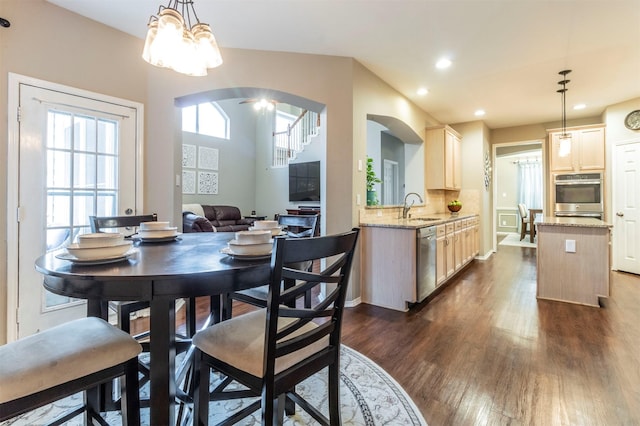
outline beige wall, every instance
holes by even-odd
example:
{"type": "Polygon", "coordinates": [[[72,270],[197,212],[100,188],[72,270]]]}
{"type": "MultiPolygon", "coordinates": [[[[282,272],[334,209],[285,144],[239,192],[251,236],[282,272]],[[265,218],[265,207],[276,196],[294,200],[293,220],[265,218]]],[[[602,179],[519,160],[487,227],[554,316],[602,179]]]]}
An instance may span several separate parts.
{"type": "MultiPolygon", "coordinates": [[[[186,77],[168,70],[151,67],[140,59],[143,41],[66,11],[41,0],[0,0],[0,15],[10,20],[12,27],[0,30],[0,131],[3,148],[0,152],[1,170],[7,170],[7,73],[11,72],[143,103],[145,107],[145,210],[157,212],[175,222],[180,220],[181,189],[175,185],[175,175],[181,171],[181,133],[179,127],[179,112],[172,101],[177,97],[219,88],[240,87],[261,87],[288,92],[326,105],[327,145],[326,231],[330,233],[348,229],[358,224],[357,195],[365,196],[365,178],[355,165],[366,157],[366,114],[394,117],[404,122],[423,138],[425,126],[440,124],[352,58],[231,49],[223,49],[224,64],[201,78],[186,77]]],[[[490,142],[538,139],[545,136],[546,125],[528,126],[490,131],[481,121],[455,126],[463,133],[465,170],[463,182],[470,198],[475,197],[483,223],[482,250],[491,240],[491,191],[484,191],[481,163],[490,142]]],[[[0,227],[0,342],[5,341],[6,319],[6,259],[7,239],[6,226],[0,227]]],[[[0,173],[0,224],[7,224],[6,173],[0,173]]],[[[636,102],[611,108],[606,114],[613,121],[632,105],[638,106],[636,102]]],[[[351,290],[353,299],[359,296],[359,269],[357,261],[351,290]]],[[[615,136],[627,136],[615,130],[615,136]]]]}
{"type": "Polygon", "coordinates": [[[4,172],[7,168],[7,74],[10,72],[139,102],[146,102],[148,66],[141,61],[131,59],[139,57],[144,42],[64,10],[42,0],[0,0],[0,15],[11,22],[10,29],[0,28],[0,118],[1,147],[0,154],[0,193],[0,255],[0,342],[6,341],[7,257],[7,176],[4,172]]]}
{"type": "MultiPolygon", "coordinates": [[[[366,113],[394,116],[404,121],[420,135],[425,125],[436,122],[351,58],[230,49],[223,49],[224,65],[211,71],[207,77],[193,78],[150,66],[140,59],[143,41],[101,25],[40,0],[1,0],[0,13],[12,22],[11,29],[2,29],[0,70],[2,77],[0,88],[2,117],[7,117],[7,71],[139,102],[145,103],[145,210],[157,212],[164,217],[180,220],[181,189],[175,185],[175,175],[181,171],[181,133],[178,126],[179,114],[174,105],[174,98],[218,88],[239,87],[260,87],[288,92],[326,105],[327,137],[327,167],[326,232],[331,233],[349,229],[359,223],[355,204],[356,193],[365,194],[364,178],[355,171],[356,158],[364,159],[366,154],[366,113]]],[[[0,263],[0,341],[5,341],[6,319],[6,226],[0,232],[2,240],[0,263]]],[[[6,175],[2,174],[0,217],[6,225],[6,175]]],[[[359,293],[358,266],[352,288],[356,298],[359,293]]],[[[7,125],[5,118],[0,125],[0,134],[6,139],[7,125]]],[[[1,153],[0,161],[6,171],[6,147],[1,153]]]]}

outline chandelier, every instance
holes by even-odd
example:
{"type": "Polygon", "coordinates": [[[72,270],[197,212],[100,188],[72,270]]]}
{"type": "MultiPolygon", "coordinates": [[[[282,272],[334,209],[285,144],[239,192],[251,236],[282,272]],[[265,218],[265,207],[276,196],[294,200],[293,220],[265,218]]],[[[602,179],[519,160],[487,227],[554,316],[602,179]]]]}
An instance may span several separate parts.
{"type": "Polygon", "coordinates": [[[169,68],[177,72],[192,76],[207,76],[207,69],[216,67],[222,64],[222,58],[214,36],[209,25],[200,22],[196,14],[192,0],[170,0],[167,7],[160,6],[158,16],[151,15],[148,25],[148,29],[142,57],[146,62],[159,67],[169,68]]]}
{"type": "Polygon", "coordinates": [[[571,150],[571,134],[566,132],[566,93],[568,89],[566,88],[566,84],[571,81],[565,78],[572,70],[564,70],[559,72],[563,79],[557,83],[563,87],[556,92],[561,94],[562,104],[562,133],[559,140],[559,151],[558,153],[560,157],[564,157],[570,154],[571,150]]]}

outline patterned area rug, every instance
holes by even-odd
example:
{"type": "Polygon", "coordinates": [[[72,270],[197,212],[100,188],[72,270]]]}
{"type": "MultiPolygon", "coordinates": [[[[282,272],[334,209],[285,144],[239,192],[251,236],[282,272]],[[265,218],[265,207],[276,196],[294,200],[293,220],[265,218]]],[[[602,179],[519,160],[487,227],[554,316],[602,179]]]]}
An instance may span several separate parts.
{"type": "MultiPolygon", "coordinates": [[[[342,345],[341,356],[341,385],[340,396],[342,424],[358,426],[389,425],[406,425],[427,426],[426,422],[413,402],[396,381],[372,361],[352,349],[342,345]]],[[[0,423],[1,426],[29,426],[40,425],[54,418],[71,407],[78,405],[82,396],[78,394],[34,411],[12,420],[0,423]]],[[[322,371],[295,387],[299,394],[316,406],[324,413],[328,413],[326,389],[327,376],[326,371],[322,371]]],[[[234,412],[254,401],[254,399],[210,403],[210,424],[216,424],[229,411],[234,412]]],[[[317,424],[306,412],[297,407],[295,416],[285,417],[284,425],[292,426],[317,424]]],[[[240,425],[260,425],[260,415],[257,411],[253,416],[246,418],[240,425]]],[[[119,413],[110,413],[105,418],[112,426],[121,424],[119,413]]],[[[142,409],[142,425],[149,425],[148,410],[142,409]]],[[[64,424],[71,426],[82,425],[82,419],[79,417],[64,424]]],[[[147,390],[143,387],[142,394],[147,390]]]]}
{"type": "Polygon", "coordinates": [[[524,247],[537,248],[537,235],[534,239],[534,243],[531,243],[529,239],[529,235],[527,234],[524,239],[520,240],[520,235],[515,233],[510,233],[498,244],[500,245],[513,246],[524,247]]]}

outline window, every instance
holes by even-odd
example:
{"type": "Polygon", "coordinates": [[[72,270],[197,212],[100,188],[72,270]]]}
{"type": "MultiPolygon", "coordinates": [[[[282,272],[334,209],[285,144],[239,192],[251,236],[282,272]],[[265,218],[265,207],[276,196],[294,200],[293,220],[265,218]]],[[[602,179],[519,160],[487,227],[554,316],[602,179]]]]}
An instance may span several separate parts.
{"type": "Polygon", "coordinates": [[[195,133],[225,139],[230,139],[230,122],[229,118],[222,108],[215,102],[207,102],[182,108],[182,130],[188,132],[195,133]]]}

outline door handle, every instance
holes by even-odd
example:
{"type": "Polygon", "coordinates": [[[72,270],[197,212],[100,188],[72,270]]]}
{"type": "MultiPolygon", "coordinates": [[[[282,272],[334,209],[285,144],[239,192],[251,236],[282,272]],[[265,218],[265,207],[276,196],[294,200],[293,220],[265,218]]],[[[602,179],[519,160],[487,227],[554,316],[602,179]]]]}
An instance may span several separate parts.
{"type": "Polygon", "coordinates": [[[127,208],[125,211],[126,216],[127,215],[131,215],[133,214],[133,210],[131,208],[127,208]]]}
{"type": "Polygon", "coordinates": [[[625,214],[621,212],[617,212],[616,215],[619,217],[623,217],[624,215],[625,214]]]}

